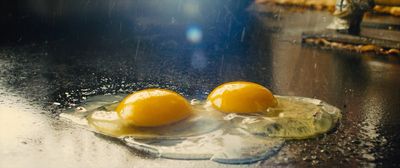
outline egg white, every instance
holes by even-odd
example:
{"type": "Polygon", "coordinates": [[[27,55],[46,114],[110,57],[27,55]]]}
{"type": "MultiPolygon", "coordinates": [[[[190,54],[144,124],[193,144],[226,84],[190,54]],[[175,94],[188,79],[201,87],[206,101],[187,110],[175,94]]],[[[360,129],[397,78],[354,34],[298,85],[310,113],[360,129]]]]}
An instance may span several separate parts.
{"type": "Polygon", "coordinates": [[[127,126],[120,119],[114,110],[116,106],[126,95],[108,95],[106,96],[96,96],[88,98],[86,102],[76,109],[67,111],[61,114],[61,118],[66,119],[82,126],[94,132],[98,133],[121,140],[128,146],[160,157],[174,159],[207,160],[209,159],[217,162],[234,164],[239,163],[249,163],[265,159],[275,154],[282,146],[286,139],[301,139],[314,137],[327,132],[336,126],[341,117],[341,114],[339,109],[320,100],[300,97],[282,96],[276,96],[279,105],[264,112],[244,114],[224,113],[218,111],[212,108],[210,104],[204,101],[192,100],[191,103],[195,115],[177,123],[162,127],[148,128],[127,126]]]}

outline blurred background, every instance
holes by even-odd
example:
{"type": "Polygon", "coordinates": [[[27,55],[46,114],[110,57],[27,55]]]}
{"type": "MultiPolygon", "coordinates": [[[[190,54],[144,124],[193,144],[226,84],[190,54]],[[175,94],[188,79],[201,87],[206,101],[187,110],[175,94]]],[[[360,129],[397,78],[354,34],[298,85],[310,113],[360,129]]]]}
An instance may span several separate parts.
{"type": "MultiPolygon", "coordinates": [[[[153,158],[137,151],[130,150],[118,142],[103,138],[59,120],[57,115],[66,109],[75,108],[91,96],[97,95],[127,93],[146,88],[157,87],[175,90],[188,98],[204,99],[213,88],[224,82],[239,80],[257,82],[271,89],[275,94],[310,97],[323,100],[340,108],[344,116],[339,127],[325,136],[306,140],[290,141],[274,156],[265,161],[248,165],[235,165],[234,167],[295,166],[303,167],[316,166],[388,167],[400,165],[400,136],[398,132],[400,128],[400,100],[400,58],[395,55],[383,55],[373,52],[363,53],[348,50],[306,45],[302,43],[301,33],[323,31],[333,20],[334,1],[300,1],[303,3],[291,3],[287,1],[213,0],[16,0],[0,2],[0,146],[0,167],[176,167],[227,167],[210,161],[182,161],[153,158]]],[[[400,19],[387,8],[381,7],[383,12],[376,11],[367,13],[363,20],[368,24],[361,28],[361,35],[392,40],[400,39],[400,34],[397,29],[400,19]],[[369,23],[382,23],[393,28],[376,29],[368,27],[369,23]]]]}

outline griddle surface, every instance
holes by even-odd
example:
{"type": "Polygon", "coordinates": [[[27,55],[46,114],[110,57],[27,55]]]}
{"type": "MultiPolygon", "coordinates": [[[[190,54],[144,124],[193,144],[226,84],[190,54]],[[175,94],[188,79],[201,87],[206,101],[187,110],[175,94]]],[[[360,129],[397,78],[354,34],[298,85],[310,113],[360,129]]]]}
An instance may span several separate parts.
{"type": "MultiPolygon", "coordinates": [[[[203,41],[197,45],[186,41],[185,32],[193,24],[186,18],[171,18],[172,14],[158,13],[135,15],[106,26],[100,26],[90,34],[91,28],[83,26],[78,29],[70,28],[58,28],[50,29],[65,33],[48,35],[42,40],[28,39],[15,43],[4,44],[0,48],[0,123],[0,167],[181,167],[224,167],[228,166],[208,161],[192,161],[172,160],[155,158],[128,148],[119,143],[73,126],[57,119],[57,113],[66,108],[72,108],[90,96],[104,94],[127,93],[140,89],[152,87],[168,88],[180,92],[188,98],[204,99],[213,88],[224,82],[239,80],[253,81],[265,85],[276,94],[311,97],[323,100],[340,108],[344,116],[339,127],[326,135],[312,139],[288,141],[278,154],[265,161],[249,165],[238,165],[234,167],[292,166],[307,167],[314,165],[323,167],[370,166],[376,165],[389,166],[400,166],[400,112],[400,62],[398,57],[383,56],[301,46],[301,32],[323,30],[332,18],[329,13],[316,11],[291,12],[281,9],[254,5],[248,10],[241,9],[235,10],[223,5],[214,12],[210,11],[207,19],[200,20],[196,25],[203,33],[203,41]]],[[[139,6],[146,10],[150,6],[139,6]]]]}

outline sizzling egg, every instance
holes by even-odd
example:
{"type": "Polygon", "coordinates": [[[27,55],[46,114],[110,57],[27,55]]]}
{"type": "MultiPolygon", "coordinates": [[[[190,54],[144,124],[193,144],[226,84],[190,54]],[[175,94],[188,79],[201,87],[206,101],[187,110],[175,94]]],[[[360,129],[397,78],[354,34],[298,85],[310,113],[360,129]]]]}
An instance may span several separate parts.
{"type": "Polygon", "coordinates": [[[166,125],[179,121],[190,116],[192,110],[189,103],[185,98],[178,94],[174,92],[168,90],[162,89],[145,89],[132,94],[123,99],[115,109],[122,121],[124,121],[128,124],[136,126],[148,127],[152,127],[166,125]]]}
{"type": "Polygon", "coordinates": [[[243,113],[262,112],[266,110],[271,107],[275,107],[277,104],[277,100],[270,91],[266,88],[256,83],[239,81],[240,82],[231,82],[223,84],[214,89],[209,95],[207,99],[212,105],[215,108],[219,111],[223,112],[232,113],[243,113]]]}
{"type": "Polygon", "coordinates": [[[77,110],[63,113],[61,117],[82,125],[95,132],[108,136],[120,139],[128,146],[161,157],[175,159],[208,159],[223,163],[248,163],[268,158],[276,153],[283,144],[286,139],[301,139],[313,137],[327,132],[336,125],[341,116],[339,109],[324,102],[316,99],[298,97],[273,95],[267,88],[255,83],[238,81],[223,84],[214,89],[208,96],[207,100],[193,100],[189,101],[177,93],[169,90],[161,89],[145,89],[129,95],[114,95],[91,97],[77,110]]]}

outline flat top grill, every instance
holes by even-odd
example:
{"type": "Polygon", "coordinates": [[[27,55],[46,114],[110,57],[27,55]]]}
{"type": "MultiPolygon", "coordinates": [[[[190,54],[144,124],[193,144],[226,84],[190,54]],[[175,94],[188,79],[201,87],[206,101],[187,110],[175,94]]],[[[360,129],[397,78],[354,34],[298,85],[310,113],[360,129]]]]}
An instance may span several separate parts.
{"type": "MultiPolygon", "coordinates": [[[[214,4],[207,14],[208,19],[199,19],[194,24],[190,19],[161,11],[155,12],[147,12],[155,6],[150,2],[136,3],[136,14],[126,15],[117,12],[98,20],[90,14],[86,17],[56,17],[55,24],[47,21],[40,22],[38,27],[30,29],[22,27],[10,32],[19,34],[16,39],[10,34],[0,47],[0,74],[1,148],[0,167],[11,165],[18,167],[30,166],[39,167],[124,167],[128,166],[143,167],[178,166],[187,167],[222,167],[227,166],[207,161],[189,161],[158,159],[133,150],[128,150],[122,144],[75,127],[56,118],[57,114],[66,108],[73,108],[90,96],[104,94],[127,93],[144,88],[155,87],[167,88],[180,92],[188,98],[204,99],[213,88],[224,82],[236,80],[245,80],[260,83],[271,89],[275,94],[311,97],[323,100],[340,108],[344,116],[338,128],[325,136],[305,140],[289,141],[277,155],[261,163],[249,165],[255,167],[268,165],[283,166],[297,165],[302,166],[369,166],[373,165],[400,166],[400,148],[400,114],[398,110],[400,103],[400,61],[398,57],[363,54],[340,50],[322,49],[300,45],[301,32],[324,28],[331,19],[330,13],[318,11],[306,11],[299,13],[288,12],[283,9],[272,11],[266,9],[262,6],[252,5],[249,10],[245,10],[248,4],[236,4],[237,2],[226,2],[225,7],[214,4]],[[194,43],[187,39],[187,31],[190,27],[202,31],[202,42],[194,43]]],[[[23,22],[17,18],[13,25],[31,25],[41,17],[25,17],[23,22]]]]}

